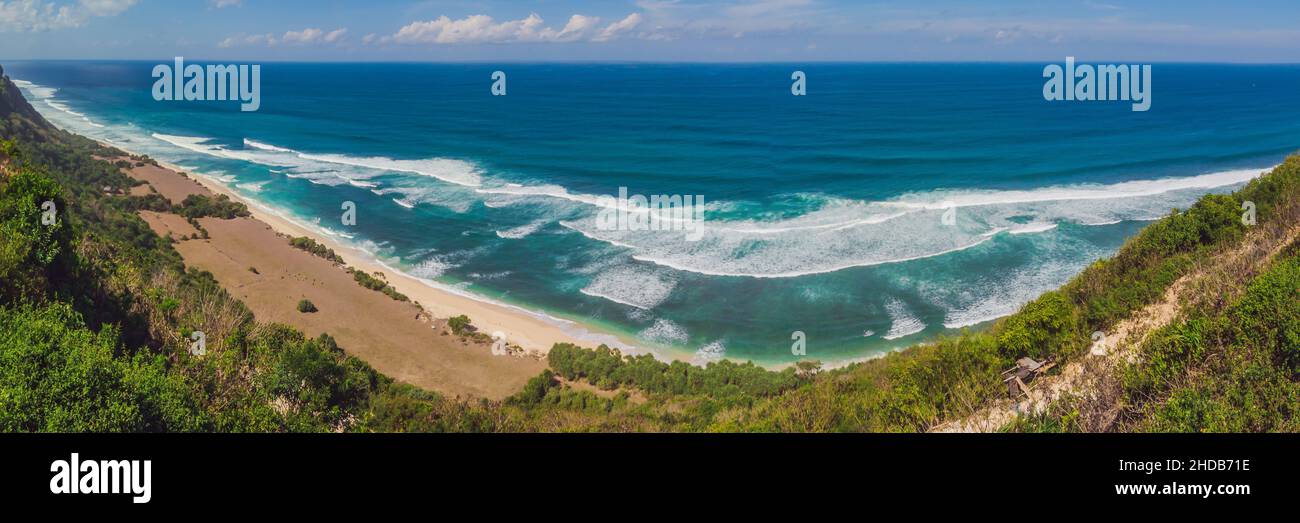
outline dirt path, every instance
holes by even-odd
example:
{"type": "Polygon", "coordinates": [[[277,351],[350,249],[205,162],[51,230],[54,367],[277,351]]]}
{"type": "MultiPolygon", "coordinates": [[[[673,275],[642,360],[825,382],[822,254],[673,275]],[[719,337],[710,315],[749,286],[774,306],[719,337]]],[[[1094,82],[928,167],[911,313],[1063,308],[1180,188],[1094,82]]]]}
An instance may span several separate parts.
{"type": "MultiPolygon", "coordinates": [[[[1017,400],[1000,399],[968,418],[937,425],[930,432],[995,432],[1011,424],[1018,416],[1040,414],[1059,399],[1068,396],[1095,400],[1117,392],[1116,371],[1121,364],[1134,362],[1138,356],[1138,349],[1150,334],[1180,317],[1189,299],[1220,299],[1227,294],[1238,291],[1288,245],[1300,237],[1300,226],[1295,225],[1295,207],[1274,219],[1272,227],[1263,227],[1250,231],[1238,247],[1224,254],[1213,256],[1203,265],[1196,268],[1169,286],[1161,300],[1148,306],[1117,325],[1092,347],[1089,355],[1065,365],[1061,372],[1035,381],[1028,395],[1017,400]]],[[[1111,421],[1118,410],[1111,408],[1111,421]]]]}

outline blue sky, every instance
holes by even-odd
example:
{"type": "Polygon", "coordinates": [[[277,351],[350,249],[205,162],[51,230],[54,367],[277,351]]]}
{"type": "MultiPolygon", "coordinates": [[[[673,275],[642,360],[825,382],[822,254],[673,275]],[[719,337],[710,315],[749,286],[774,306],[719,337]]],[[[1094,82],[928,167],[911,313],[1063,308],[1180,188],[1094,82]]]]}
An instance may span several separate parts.
{"type": "Polygon", "coordinates": [[[997,1],[689,0],[431,0],[0,0],[0,59],[160,59],[180,55],[196,59],[248,60],[423,61],[837,61],[1058,61],[1069,55],[1087,60],[1259,62],[1300,62],[1300,1],[1266,0],[1253,2],[1082,0],[997,1]]]}

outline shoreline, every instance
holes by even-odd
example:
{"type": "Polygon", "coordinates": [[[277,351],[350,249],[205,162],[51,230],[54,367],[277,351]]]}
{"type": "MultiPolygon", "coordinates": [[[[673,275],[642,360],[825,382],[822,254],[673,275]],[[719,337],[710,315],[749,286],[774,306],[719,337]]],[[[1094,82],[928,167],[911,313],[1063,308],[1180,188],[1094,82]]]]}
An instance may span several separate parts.
{"type": "MultiPolygon", "coordinates": [[[[526,351],[547,354],[555,343],[570,343],[580,346],[602,343],[617,343],[620,350],[642,350],[612,334],[594,331],[577,322],[459,291],[448,286],[419,279],[381,261],[371,254],[299,223],[268,205],[248,198],[206,175],[154,158],[162,168],[177,176],[182,174],[216,194],[226,195],[232,200],[246,205],[254,220],[261,222],[280,234],[290,237],[306,236],[331,249],[345,259],[345,265],[368,274],[382,273],[387,283],[424,309],[429,316],[444,319],[465,314],[479,331],[490,334],[502,332],[509,343],[518,345],[526,351]],[[575,332],[565,329],[561,324],[569,325],[575,332]]],[[[97,140],[101,144],[132,154],[140,154],[112,144],[97,140]]]]}
{"type": "MultiPolygon", "coordinates": [[[[372,254],[304,224],[269,205],[242,195],[212,176],[162,160],[148,156],[171,175],[194,182],[215,194],[221,194],[247,206],[252,219],[262,223],[281,235],[291,237],[305,236],[333,250],[345,260],[344,265],[369,274],[382,273],[386,282],[399,292],[406,295],[431,317],[444,319],[460,315],[468,316],[475,327],[488,334],[502,332],[509,343],[516,344],[526,351],[546,355],[555,343],[568,343],[587,349],[603,344],[629,355],[648,354],[664,362],[678,361],[700,367],[719,360],[701,360],[693,350],[665,346],[651,347],[629,343],[619,335],[576,321],[457,289],[449,285],[420,279],[382,261],[372,254]]],[[[820,361],[823,369],[841,368],[885,357],[890,354],[929,344],[934,340],[922,340],[875,353],[820,361]]],[[[779,371],[796,365],[793,361],[765,362],[750,358],[739,359],[723,355],[720,359],[741,363],[748,362],[771,371],[779,371]]],[[[130,154],[147,156],[104,140],[90,138],[100,144],[130,154]]]]}
{"type": "MultiPolygon", "coordinates": [[[[417,278],[380,260],[376,256],[286,216],[278,209],[240,194],[211,176],[151,157],[162,168],[179,177],[180,173],[216,194],[222,194],[247,206],[252,218],[265,224],[278,233],[289,237],[306,236],[331,249],[345,259],[345,265],[369,274],[382,273],[393,288],[409,297],[432,317],[444,319],[465,314],[480,331],[490,334],[502,331],[509,343],[517,344],[527,351],[546,355],[555,343],[568,343],[590,350],[602,343],[627,355],[648,354],[664,362],[678,361],[700,367],[717,360],[701,361],[695,351],[667,346],[650,347],[631,343],[618,334],[576,321],[457,289],[449,285],[417,278]]],[[[928,343],[927,339],[881,352],[832,360],[820,360],[824,369],[840,368],[876,359],[928,343]]],[[[720,358],[742,364],[748,362],[768,370],[777,371],[794,366],[797,362],[765,362],[749,358],[741,359],[724,356],[720,358]]],[[[141,154],[101,140],[96,142],[132,154],[141,154]]]]}

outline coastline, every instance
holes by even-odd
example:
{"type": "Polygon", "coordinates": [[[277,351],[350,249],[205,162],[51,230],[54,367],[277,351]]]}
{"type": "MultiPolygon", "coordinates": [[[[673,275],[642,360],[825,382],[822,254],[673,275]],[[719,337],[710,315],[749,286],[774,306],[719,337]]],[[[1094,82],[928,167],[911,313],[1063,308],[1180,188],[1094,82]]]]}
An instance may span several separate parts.
{"type": "MultiPolygon", "coordinates": [[[[163,170],[180,180],[189,180],[216,194],[221,194],[246,205],[253,218],[281,235],[292,237],[305,236],[333,250],[344,259],[345,265],[370,274],[383,273],[386,282],[399,292],[406,295],[430,316],[441,319],[465,314],[482,333],[504,333],[509,343],[518,345],[528,352],[544,356],[555,343],[568,343],[587,349],[603,344],[627,354],[648,354],[664,362],[678,361],[702,367],[716,359],[701,359],[697,353],[688,349],[661,345],[650,347],[642,343],[631,343],[618,335],[586,324],[456,289],[452,286],[420,279],[379,260],[373,255],[285,215],[277,209],[239,193],[212,176],[150,156],[163,170]]],[[[891,349],[868,354],[821,361],[823,369],[836,369],[881,358],[919,346],[931,344],[934,340],[923,340],[896,346],[891,349]]],[[[747,362],[772,371],[779,371],[796,365],[791,361],[767,362],[751,359],[739,359],[723,355],[720,359],[742,363],[747,362]]],[[[98,144],[131,154],[143,154],[107,141],[94,139],[98,144]]],[[[974,326],[993,324],[995,318],[979,322],[974,326]]]]}
{"type": "MultiPolygon", "coordinates": [[[[581,322],[461,290],[450,285],[415,277],[379,259],[372,254],[288,216],[282,211],[239,193],[216,177],[153,158],[163,168],[178,178],[191,180],[214,193],[224,195],[247,206],[253,218],[282,235],[291,237],[306,236],[333,250],[345,259],[345,264],[368,274],[382,273],[387,283],[416,303],[434,318],[444,319],[465,314],[480,331],[488,334],[503,333],[508,342],[519,346],[528,352],[544,356],[555,343],[569,343],[580,347],[591,348],[603,344],[631,355],[648,354],[664,362],[679,361],[701,367],[719,359],[742,363],[748,362],[771,371],[780,371],[795,365],[796,361],[767,361],[726,356],[707,358],[692,349],[628,341],[624,335],[581,322]]],[[[820,359],[823,369],[843,368],[881,358],[916,347],[933,344],[936,340],[932,337],[903,343],[885,350],[831,359],[820,359]]],[[[946,327],[945,333],[986,328],[1006,314],[955,327],[946,327]]],[[[141,154],[110,142],[96,139],[102,145],[133,154],[141,154]]]]}
{"type": "MultiPolygon", "coordinates": [[[[527,351],[546,355],[555,343],[570,343],[583,346],[601,342],[601,338],[610,338],[605,343],[617,343],[626,348],[637,348],[611,334],[593,331],[576,322],[477,296],[416,278],[376,259],[370,254],[294,221],[269,206],[246,197],[204,174],[185,170],[178,166],[155,158],[161,167],[180,177],[180,173],[190,173],[189,178],[215,194],[221,194],[247,206],[254,219],[261,222],[280,234],[292,237],[306,236],[333,250],[345,260],[345,264],[368,274],[383,273],[387,283],[419,305],[431,316],[443,319],[465,314],[480,331],[491,334],[501,331],[509,343],[518,345],[527,351]]],[[[114,144],[100,141],[103,145],[134,154],[139,154],[114,144]]]]}

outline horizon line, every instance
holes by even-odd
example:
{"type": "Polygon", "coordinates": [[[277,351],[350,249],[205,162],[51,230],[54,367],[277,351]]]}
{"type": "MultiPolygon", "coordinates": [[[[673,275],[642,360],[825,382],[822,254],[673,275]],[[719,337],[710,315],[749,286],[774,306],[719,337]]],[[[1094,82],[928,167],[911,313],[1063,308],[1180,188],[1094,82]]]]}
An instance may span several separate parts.
{"type": "MultiPolygon", "coordinates": [[[[188,61],[215,63],[252,63],[309,64],[443,64],[447,65],[476,64],[524,64],[575,65],[592,64],[618,65],[631,64],[664,65],[691,65],[838,64],[932,64],[936,65],[983,64],[1031,64],[1056,63],[1055,59],[1049,60],[887,60],[814,60],[802,61],[780,60],[559,60],[506,59],[500,60],[314,60],[275,59],[267,60],[191,58],[180,55],[188,61]]],[[[1092,59],[1080,60],[1076,58],[1076,63],[1127,63],[1205,65],[1300,65],[1300,61],[1289,62],[1279,61],[1150,60],[1106,59],[1092,59]]],[[[156,63],[172,61],[179,56],[175,55],[161,58],[0,58],[0,63],[47,62],[81,62],[156,63]]],[[[1058,59],[1064,62],[1067,55],[1058,59]]]]}

